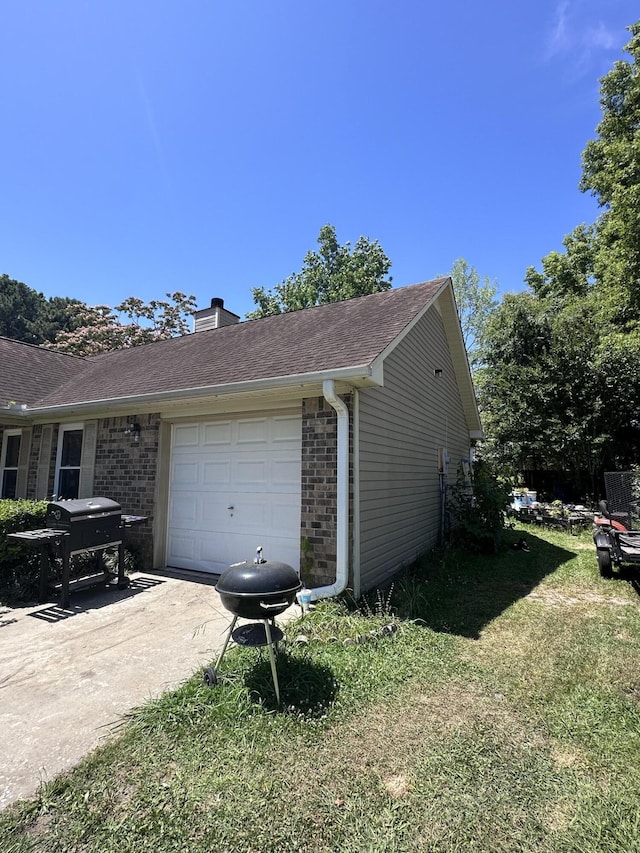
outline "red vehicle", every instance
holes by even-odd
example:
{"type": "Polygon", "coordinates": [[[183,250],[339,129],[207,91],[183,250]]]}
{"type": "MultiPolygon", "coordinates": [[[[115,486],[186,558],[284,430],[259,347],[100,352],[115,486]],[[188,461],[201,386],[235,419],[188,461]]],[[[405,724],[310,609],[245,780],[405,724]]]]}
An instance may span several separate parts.
{"type": "Polygon", "coordinates": [[[610,513],[606,500],[599,503],[600,515],[594,518],[594,540],[599,570],[602,577],[611,578],[614,573],[614,568],[619,571],[627,566],[640,565],[640,530],[630,529],[630,517],[625,513],[610,513]]]}

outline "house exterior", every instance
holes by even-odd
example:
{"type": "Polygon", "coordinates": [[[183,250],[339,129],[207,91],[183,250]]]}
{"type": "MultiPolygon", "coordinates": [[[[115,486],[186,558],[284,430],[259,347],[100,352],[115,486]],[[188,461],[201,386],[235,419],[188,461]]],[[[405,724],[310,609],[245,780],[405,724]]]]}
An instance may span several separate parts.
{"type": "Polygon", "coordinates": [[[221,572],[228,564],[251,558],[260,544],[267,559],[281,560],[301,570],[320,598],[349,585],[356,595],[381,583],[437,542],[441,528],[443,483],[455,480],[459,464],[467,464],[481,427],[450,278],[444,278],[341,302],[246,322],[225,309],[221,299],[196,314],[194,334],[88,358],[79,358],[0,338],[0,485],[3,497],[66,498],[102,495],[120,502],[124,513],[149,516],[150,524],[133,531],[146,568],[173,567],[189,571],[221,572]]]}

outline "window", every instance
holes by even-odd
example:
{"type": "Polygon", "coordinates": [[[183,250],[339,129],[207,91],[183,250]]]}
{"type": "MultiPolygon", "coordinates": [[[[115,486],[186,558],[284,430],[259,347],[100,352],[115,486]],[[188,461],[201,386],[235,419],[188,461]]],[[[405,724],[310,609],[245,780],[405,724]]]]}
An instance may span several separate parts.
{"type": "Polygon", "coordinates": [[[1,468],[0,497],[12,499],[16,497],[18,466],[21,438],[21,430],[5,430],[2,443],[1,468]]]}
{"type": "Polygon", "coordinates": [[[54,492],[58,499],[70,499],[77,498],[79,493],[81,458],[82,458],[83,430],[82,425],[65,425],[60,427],[56,463],[56,475],[54,492]]]}

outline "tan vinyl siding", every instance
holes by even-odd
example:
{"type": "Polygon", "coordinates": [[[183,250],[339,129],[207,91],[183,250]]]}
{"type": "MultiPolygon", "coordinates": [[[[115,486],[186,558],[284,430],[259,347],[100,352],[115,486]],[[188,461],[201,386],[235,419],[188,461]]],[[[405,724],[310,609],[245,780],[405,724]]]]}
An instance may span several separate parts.
{"type": "Polygon", "coordinates": [[[384,388],[361,391],[359,403],[359,481],[361,582],[363,591],[380,584],[401,567],[436,544],[440,527],[440,493],[438,473],[438,447],[446,447],[449,453],[448,480],[454,483],[459,462],[469,454],[469,432],[456,382],[441,316],[436,309],[428,312],[384,362],[384,388]],[[435,378],[434,369],[442,369],[442,377],[435,378]]]}

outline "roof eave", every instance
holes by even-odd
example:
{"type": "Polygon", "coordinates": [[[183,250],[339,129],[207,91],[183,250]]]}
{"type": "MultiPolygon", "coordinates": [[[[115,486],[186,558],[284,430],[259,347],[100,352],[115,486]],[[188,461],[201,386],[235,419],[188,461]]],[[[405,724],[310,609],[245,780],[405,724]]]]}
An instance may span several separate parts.
{"type": "Polygon", "coordinates": [[[151,403],[157,403],[160,409],[163,404],[186,399],[194,400],[209,397],[221,397],[245,393],[265,391],[321,385],[326,378],[350,384],[356,387],[370,387],[382,384],[380,371],[367,364],[320,371],[254,380],[171,390],[163,392],[155,392],[56,405],[28,407],[20,410],[20,418],[25,417],[37,418],[50,417],[60,418],[72,414],[76,415],[123,407],[140,406],[148,409],[151,403]]]}

